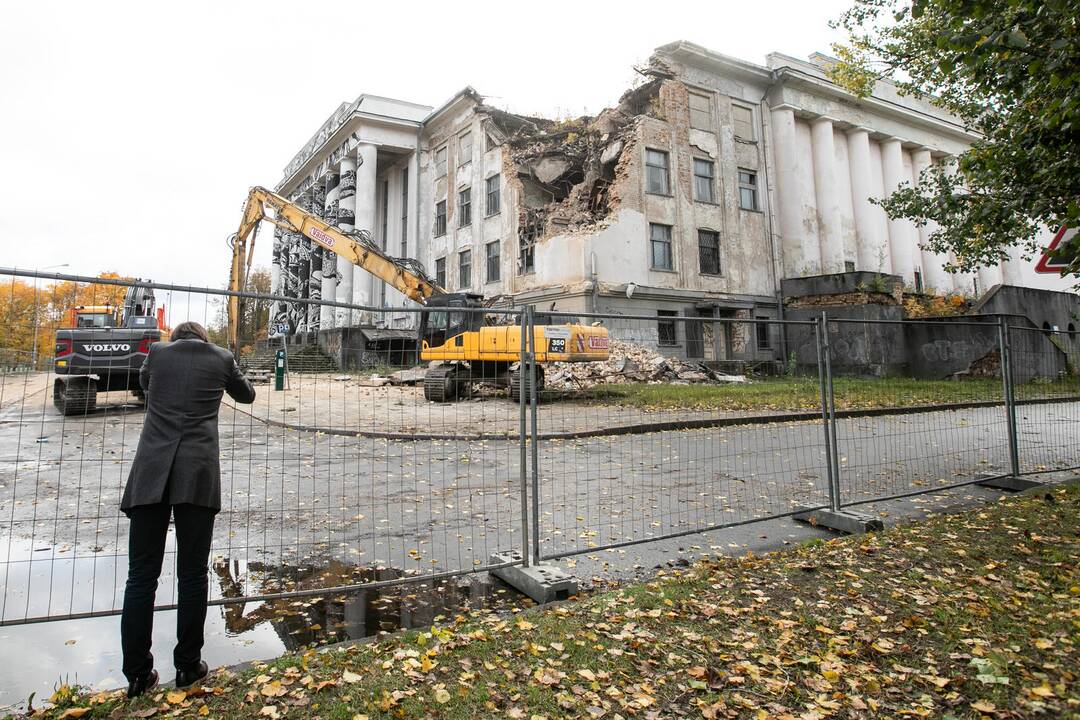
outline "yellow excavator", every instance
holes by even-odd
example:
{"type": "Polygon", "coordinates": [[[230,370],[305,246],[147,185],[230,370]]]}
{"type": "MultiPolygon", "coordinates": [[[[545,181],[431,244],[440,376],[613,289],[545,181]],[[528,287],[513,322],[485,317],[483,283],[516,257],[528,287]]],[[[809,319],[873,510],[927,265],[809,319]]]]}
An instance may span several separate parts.
{"type": "MultiPolygon", "coordinates": [[[[521,330],[519,325],[486,324],[487,314],[476,310],[487,307],[481,294],[447,292],[430,279],[416,260],[390,257],[373,242],[367,230],[344,232],[279,195],[259,186],[250,190],[239,229],[231,241],[233,255],[230,277],[230,290],[244,291],[259,223],[264,219],[287,231],[301,234],[321,247],[370,272],[423,307],[417,328],[421,361],[439,361],[427,370],[424,381],[424,398],[438,402],[453,401],[467,394],[475,383],[482,382],[509,387],[512,400],[532,394],[520,366],[521,330]]],[[[537,392],[543,387],[543,364],[550,362],[587,362],[608,360],[609,335],[605,327],[574,324],[535,324],[534,345],[537,365],[537,392]]],[[[230,296],[228,339],[233,354],[238,353],[237,324],[240,297],[230,296]]]]}

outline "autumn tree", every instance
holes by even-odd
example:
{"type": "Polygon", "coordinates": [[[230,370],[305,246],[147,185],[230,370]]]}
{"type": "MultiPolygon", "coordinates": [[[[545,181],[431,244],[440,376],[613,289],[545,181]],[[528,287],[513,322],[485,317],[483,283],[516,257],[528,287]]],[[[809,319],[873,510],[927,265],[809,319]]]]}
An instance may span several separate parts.
{"type": "MultiPolygon", "coordinates": [[[[929,239],[929,247],[940,254],[952,250],[962,271],[1005,260],[1010,247],[1019,245],[1027,256],[1042,250],[1036,238],[1043,228],[1078,227],[1080,218],[1080,78],[1080,0],[859,0],[835,23],[848,32],[848,43],[833,47],[842,61],[832,70],[832,78],[860,95],[868,95],[877,79],[891,78],[903,94],[927,96],[937,105],[955,114],[978,138],[958,159],[955,174],[937,166],[923,174],[917,186],[902,187],[880,203],[891,217],[939,225],[929,239]]],[[[1059,255],[1072,263],[1063,274],[1080,275],[1080,237],[1077,233],[1059,255]]]]}

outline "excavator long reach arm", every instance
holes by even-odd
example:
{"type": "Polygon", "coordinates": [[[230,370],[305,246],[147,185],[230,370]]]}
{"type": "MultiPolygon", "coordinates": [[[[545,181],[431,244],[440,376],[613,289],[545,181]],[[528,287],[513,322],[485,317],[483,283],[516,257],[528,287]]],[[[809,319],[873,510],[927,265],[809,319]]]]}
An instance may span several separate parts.
{"type": "MultiPolygon", "coordinates": [[[[262,187],[253,187],[249,193],[239,229],[232,240],[232,264],[230,276],[230,291],[244,291],[256,235],[261,221],[266,220],[287,231],[301,234],[323,249],[337,254],[387,283],[415,302],[424,304],[429,297],[444,294],[444,290],[427,277],[419,264],[404,258],[393,258],[381,250],[372,240],[369,232],[365,230],[347,234],[285,198],[262,187]]],[[[229,345],[234,354],[238,354],[237,336],[240,298],[234,295],[229,298],[229,345]]]]}

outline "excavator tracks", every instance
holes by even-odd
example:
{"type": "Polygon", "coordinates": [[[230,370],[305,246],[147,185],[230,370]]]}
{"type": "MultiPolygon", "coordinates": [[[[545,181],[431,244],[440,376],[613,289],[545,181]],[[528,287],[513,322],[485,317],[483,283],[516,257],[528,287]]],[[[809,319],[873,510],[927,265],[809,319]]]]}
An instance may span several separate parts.
{"type": "Polygon", "coordinates": [[[428,368],[424,378],[424,393],[425,399],[435,402],[451,402],[456,400],[460,397],[462,388],[460,375],[461,367],[451,364],[444,364],[428,368]]]}

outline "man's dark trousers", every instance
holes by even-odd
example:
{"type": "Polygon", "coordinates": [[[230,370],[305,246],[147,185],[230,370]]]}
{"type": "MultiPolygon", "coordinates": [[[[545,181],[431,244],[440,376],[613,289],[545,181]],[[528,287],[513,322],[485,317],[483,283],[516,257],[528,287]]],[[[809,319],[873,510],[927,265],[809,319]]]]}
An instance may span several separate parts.
{"type": "Polygon", "coordinates": [[[174,650],[174,666],[181,671],[193,670],[201,659],[208,592],[207,568],[215,513],[213,509],[187,504],[170,505],[165,503],[134,507],[130,510],[129,551],[129,575],[126,584],[121,628],[124,676],[130,681],[144,676],[155,667],[151,651],[154,600],[165,549],[170,513],[174,516],[176,532],[176,579],[178,595],[177,644],[174,650]]]}

